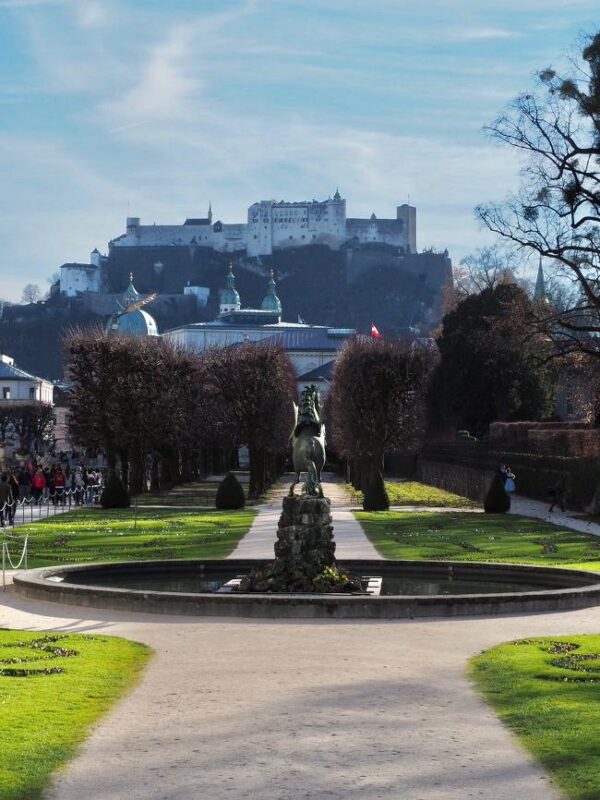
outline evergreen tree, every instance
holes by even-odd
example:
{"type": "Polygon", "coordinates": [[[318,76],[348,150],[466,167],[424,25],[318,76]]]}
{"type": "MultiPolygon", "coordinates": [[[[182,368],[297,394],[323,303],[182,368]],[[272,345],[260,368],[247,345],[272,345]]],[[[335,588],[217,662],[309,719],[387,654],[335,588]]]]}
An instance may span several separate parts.
{"type": "Polygon", "coordinates": [[[512,283],[501,283],[494,287],[468,297],[444,317],[441,334],[437,341],[441,357],[433,378],[429,398],[430,416],[433,427],[453,426],[479,435],[485,433],[491,421],[541,419],[552,412],[552,380],[546,362],[549,355],[548,341],[535,330],[531,302],[524,291],[512,283]]]}

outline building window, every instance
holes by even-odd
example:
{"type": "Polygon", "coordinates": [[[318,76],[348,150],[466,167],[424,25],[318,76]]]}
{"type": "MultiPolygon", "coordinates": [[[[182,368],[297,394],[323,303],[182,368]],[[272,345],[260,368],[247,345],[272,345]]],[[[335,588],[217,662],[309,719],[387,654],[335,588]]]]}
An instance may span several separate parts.
{"type": "Polygon", "coordinates": [[[10,387],[3,387],[3,399],[5,400],[9,400],[11,396],[11,391],[10,387]]]}
{"type": "Polygon", "coordinates": [[[36,391],[35,387],[30,387],[29,390],[29,399],[31,400],[35,400],[36,398],[36,391]]]}

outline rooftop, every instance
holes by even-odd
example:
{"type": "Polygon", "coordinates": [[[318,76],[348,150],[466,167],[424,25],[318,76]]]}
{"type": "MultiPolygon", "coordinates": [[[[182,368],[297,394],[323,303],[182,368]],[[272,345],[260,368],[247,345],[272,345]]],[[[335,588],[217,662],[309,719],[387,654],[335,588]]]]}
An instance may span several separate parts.
{"type": "Polygon", "coordinates": [[[31,381],[39,381],[43,379],[30,374],[7,362],[0,360],[0,379],[31,381]]]}

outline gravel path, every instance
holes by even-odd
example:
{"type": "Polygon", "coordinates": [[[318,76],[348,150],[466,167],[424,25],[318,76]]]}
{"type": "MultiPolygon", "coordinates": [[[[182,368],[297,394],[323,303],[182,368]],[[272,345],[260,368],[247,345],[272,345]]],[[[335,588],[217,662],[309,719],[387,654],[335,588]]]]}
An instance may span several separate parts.
{"type": "MultiPolygon", "coordinates": [[[[594,608],[571,612],[487,618],[384,621],[231,620],[143,615],[62,606],[23,599],[10,589],[0,598],[0,627],[118,635],[149,644],[156,652],[140,685],[98,725],[75,760],[56,779],[44,800],[359,800],[515,800],[558,800],[562,796],[473,690],[464,672],[469,657],[497,643],[522,637],[600,632],[600,613],[594,608]]],[[[366,538],[350,513],[343,486],[332,484],[326,488],[331,499],[339,555],[363,558],[366,538]],[[353,524],[344,527],[346,513],[353,524]]],[[[270,558],[280,506],[280,496],[259,512],[254,526],[232,555],[270,558]]]]}
{"type": "Polygon", "coordinates": [[[248,621],[154,616],[91,610],[25,600],[8,591],[0,608],[0,625],[13,628],[113,634],[148,643],[157,651],[140,685],[95,729],[79,756],[57,778],[45,800],[319,800],[465,800],[472,797],[481,800],[557,800],[560,795],[473,690],[464,673],[468,657],[498,642],[529,636],[598,632],[600,624],[597,608],[565,613],[471,619],[371,622],[323,621],[248,621]]]}
{"type": "MultiPolygon", "coordinates": [[[[350,499],[341,480],[331,474],[325,474],[323,478],[324,494],[330,499],[336,545],[336,556],[342,559],[376,559],[381,558],[350,511],[350,499]]],[[[229,558],[272,558],[278,521],[281,514],[282,498],[287,494],[292,478],[291,474],[283,477],[270,493],[268,503],[257,507],[258,513],[249,531],[240,541],[229,558]]],[[[300,491],[300,487],[296,487],[297,495],[300,491]]]]}

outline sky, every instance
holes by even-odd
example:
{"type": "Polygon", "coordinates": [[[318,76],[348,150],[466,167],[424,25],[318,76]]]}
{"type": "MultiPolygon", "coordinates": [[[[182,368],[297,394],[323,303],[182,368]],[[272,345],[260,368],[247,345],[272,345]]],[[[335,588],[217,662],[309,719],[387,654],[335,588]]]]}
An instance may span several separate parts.
{"type": "Polygon", "coordinates": [[[582,35],[599,29],[598,0],[453,0],[220,0],[0,0],[0,297],[19,301],[24,284],[34,282],[47,289],[47,280],[63,262],[87,261],[94,246],[106,253],[108,241],[124,232],[126,216],[141,216],[142,223],[177,224],[189,216],[204,216],[210,200],[215,218],[228,222],[245,222],[248,205],[260,199],[324,199],[340,188],[349,216],[395,217],[395,206],[410,200],[418,214],[418,247],[448,248],[454,263],[493,239],[478,224],[472,210],[477,203],[502,198],[519,184],[516,156],[489,138],[483,130],[515,96],[532,88],[536,71],[548,65],[561,66],[582,35]]]}

